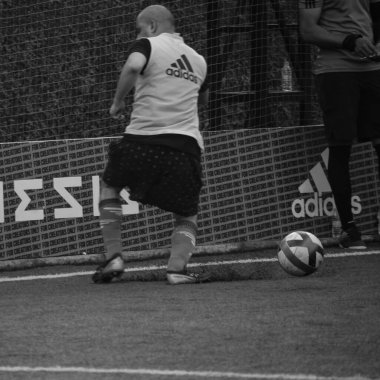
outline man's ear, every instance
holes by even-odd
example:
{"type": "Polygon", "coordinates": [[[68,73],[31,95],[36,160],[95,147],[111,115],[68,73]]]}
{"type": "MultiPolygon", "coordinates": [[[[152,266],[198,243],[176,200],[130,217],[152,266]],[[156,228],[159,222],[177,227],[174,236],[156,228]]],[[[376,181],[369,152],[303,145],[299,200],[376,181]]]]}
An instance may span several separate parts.
{"type": "Polygon", "coordinates": [[[149,27],[150,27],[152,33],[154,34],[156,33],[158,29],[158,25],[157,21],[153,20],[151,20],[150,23],[149,27]]]}

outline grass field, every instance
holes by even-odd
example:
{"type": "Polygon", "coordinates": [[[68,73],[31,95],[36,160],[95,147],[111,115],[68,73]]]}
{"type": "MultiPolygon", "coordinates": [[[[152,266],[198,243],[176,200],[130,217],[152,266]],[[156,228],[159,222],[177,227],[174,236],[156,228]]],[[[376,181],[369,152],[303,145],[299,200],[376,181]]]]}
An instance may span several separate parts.
{"type": "Polygon", "coordinates": [[[304,278],[292,277],[285,273],[274,259],[276,252],[270,251],[229,255],[224,257],[200,257],[193,260],[195,270],[207,268],[213,273],[214,281],[206,284],[170,286],[163,281],[165,260],[130,264],[133,271],[126,272],[121,282],[104,285],[91,284],[90,275],[95,266],[62,266],[0,273],[0,379],[154,379],[293,379],[297,380],[358,379],[380,379],[380,250],[378,245],[369,247],[366,255],[345,256],[347,252],[336,249],[330,249],[323,265],[316,273],[304,278]]]}

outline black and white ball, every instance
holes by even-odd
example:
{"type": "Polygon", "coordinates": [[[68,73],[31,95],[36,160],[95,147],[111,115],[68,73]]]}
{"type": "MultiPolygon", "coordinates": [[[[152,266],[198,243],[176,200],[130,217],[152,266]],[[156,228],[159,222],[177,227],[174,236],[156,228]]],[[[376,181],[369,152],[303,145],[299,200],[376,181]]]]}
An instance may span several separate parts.
{"type": "Polygon", "coordinates": [[[296,231],[287,235],[280,243],[278,254],[278,260],[282,268],[288,273],[295,276],[304,276],[309,275],[316,271],[323,262],[324,250],[321,241],[316,236],[309,232],[301,231],[296,231]]]}

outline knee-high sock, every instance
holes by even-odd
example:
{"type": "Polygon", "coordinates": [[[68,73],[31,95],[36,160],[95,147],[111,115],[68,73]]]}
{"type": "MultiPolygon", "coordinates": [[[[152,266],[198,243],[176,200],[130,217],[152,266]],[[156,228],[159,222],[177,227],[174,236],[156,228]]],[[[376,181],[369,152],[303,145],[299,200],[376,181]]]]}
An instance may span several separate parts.
{"type": "Polygon", "coordinates": [[[196,242],[196,238],[197,228],[196,224],[187,220],[183,220],[178,223],[173,232],[171,238],[171,243],[172,243],[170,256],[167,268],[168,272],[179,272],[184,271],[189,260],[195,247],[196,242]]]}
{"type": "Polygon", "coordinates": [[[116,199],[108,199],[100,201],[99,205],[100,217],[100,225],[103,237],[105,248],[105,256],[107,260],[117,253],[122,254],[121,235],[121,228],[122,212],[122,208],[120,200],[115,198],[116,199]]]}
{"type": "Polygon", "coordinates": [[[353,221],[353,216],[351,208],[351,198],[352,194],[349,167],[349,162],[351,150],[351,146],[333,146],[329,148],[328,175],[329,180],[332,190],[337,210],[340,217],[343,229],[347,229],[348,223],[353,221]]]}

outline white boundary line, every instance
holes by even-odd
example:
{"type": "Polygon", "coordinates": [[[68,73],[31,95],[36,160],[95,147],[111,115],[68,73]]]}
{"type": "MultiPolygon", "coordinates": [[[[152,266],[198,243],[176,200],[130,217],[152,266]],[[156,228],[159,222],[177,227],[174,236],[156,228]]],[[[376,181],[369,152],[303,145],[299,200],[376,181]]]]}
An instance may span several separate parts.
{"type": "Polygon", "coordinates": [[[64,367],[58,366],[50,367],[4,366],[0,366],[0,372],[26,372],[33,373],[37,372],[58,373],[81,373],[112,374],[132,374],[158,376],[180,376],[208,378],[218,378],[251,379],[284,380],[370,380],[370,378],[358,375],[356,376],[343,377],[331,376],[323,376],[307,374],[285,374],[245,373],[229,372],[207,371],[166,370],[152,369],[111,368],[75,367],[64,367]]]}
{"type": "MultiPolygon", "coordinates": [[[[42,372],[49,373],[77,373],[92,374],[128,374],[157,376],[178,377],[209,378],[242,379],[285,380],[374,380],[371,378],[359,375],[345,377],[329,376],[329,377],[310,374],[294,374],[276,373],[272,374],[266,373],[247,373],[229,372],[207,371],[165,370],[154,369],[110,368],[78,367],[66,367],[56,366],[52,367],[4,366],[0,366],[0,372],[17,373],[21,372],[32,373],[42,372]]],[[[18,277],[12,278],[0,278],[0,282],[29,280],[42,279],[49,279],[87,275],[94,272],[77,272],[62,274],[18,277]]],[[[210,266],[264,262],[275,262],[278,258],[254,258],[256,259],[235,260],[201,263],[193,263],[189,265],[193,267],[200,266],[210,266]]],[[[329,258],[336,258],[371,255],[379,255],[380,251],[365,251],[361,252],[348,252],[325,255],[329,258]]],[[[165,269],[167,265],[156,265],[143,267],[129,268],[125,270],[126,272],[137,271],[143,271],[165,269]]]]}
{"type": "MultiPolygon", "coordinates": [[[[80,276],[87,276],[93,274],[93,271],[76,271],[78,272],[63,273],[57,274],[35,275],[12,277],[0,277],[0,283],[9,282],[40,280],[66,278],[80,276]]],[[[190,267],[220,266],[224,265],[241,264],[262,263],[269,262],[277,262],[278,260],[276,256],[271,258],[259,258],[236,260],[214,261],[202,263],[191,263],[187,266],[190,267]]],[[[380,250],[373,250],[369,251],[359,251],[336,253],[326,254],[324,258],[333,258],[356,257],[372,255],[380,255],[380,250]]],[[[124,272],[129,272],[152,271],[166,269],[166,265],[153,265],[151,266],[125,268],[124,272]]]]}

